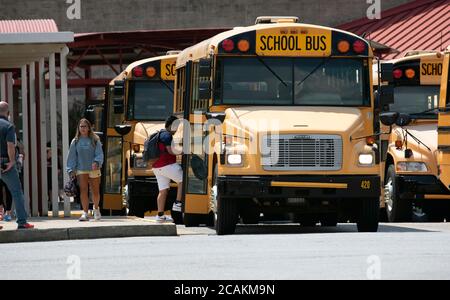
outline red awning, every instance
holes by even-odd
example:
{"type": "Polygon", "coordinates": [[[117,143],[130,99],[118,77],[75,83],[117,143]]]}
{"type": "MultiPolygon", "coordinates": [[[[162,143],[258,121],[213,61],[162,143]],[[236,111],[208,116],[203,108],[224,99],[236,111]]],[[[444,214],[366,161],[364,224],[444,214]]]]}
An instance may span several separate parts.
{"type": "Polygon", "coordinates": [[[450,44],[450,0],[418,0],[385,11],[381,13],[381,19],[377,20],[361,19],[339,26],[339,28],[363,36],[368,39],[388,46],[399,51],[399,53],[390,53],[382,58],[389,59],[403,57],[405,53],[411,50],[431,50],[440,51],[446,49],[450,44]]]}
{"type": "Polygon", "coordinates": [[[35,20],[0,20],[0,33],[41,33],[58,32],[57,26],[54,20],[48,19],[39,19],[35,20]]]}

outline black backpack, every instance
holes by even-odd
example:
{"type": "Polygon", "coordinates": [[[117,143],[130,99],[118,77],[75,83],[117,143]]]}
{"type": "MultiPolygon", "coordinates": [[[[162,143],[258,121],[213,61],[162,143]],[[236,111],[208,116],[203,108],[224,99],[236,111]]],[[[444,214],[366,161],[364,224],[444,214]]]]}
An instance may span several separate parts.
{"type": "Polygon", "coordinates": [[[147,161],[158,158],[160,156],[160,152],[158,144],[161,131],[160,131],[153,133],[150,137],[145,140],[144,145],[143,158],[146,162],[147,161]]]}

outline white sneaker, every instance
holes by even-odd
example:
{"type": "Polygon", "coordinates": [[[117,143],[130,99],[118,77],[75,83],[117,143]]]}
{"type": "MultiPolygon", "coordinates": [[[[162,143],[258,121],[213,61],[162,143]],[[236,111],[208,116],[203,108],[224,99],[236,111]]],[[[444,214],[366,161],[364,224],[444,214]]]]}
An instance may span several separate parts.
{"type": "Polygon", "coordinates": [[[172,211],[178,212],[182,212],[182,203],[177,201],[175,202],[174,202],[172,207],[172,211]]]}
{"type": "Polygon", "coordinates": [[[94,209],[94,218],[96,221],[100,221],[101,220],[101,216],[100,209],[94,209]]]}
{"type": "Polygon", "coordinates": [[[164,215],[162,216],[156,216],[156,221],[159,223],[170,222],[168,223],[172,222],[173,224],[173,219],[170,217],[164,215]]]}
{"type": "Polygon", "coordinates": [[[80,223],[81,222],[89,221],[89,218],[88,213],[85,212],[84,211],[79,219],[80,223]]]}

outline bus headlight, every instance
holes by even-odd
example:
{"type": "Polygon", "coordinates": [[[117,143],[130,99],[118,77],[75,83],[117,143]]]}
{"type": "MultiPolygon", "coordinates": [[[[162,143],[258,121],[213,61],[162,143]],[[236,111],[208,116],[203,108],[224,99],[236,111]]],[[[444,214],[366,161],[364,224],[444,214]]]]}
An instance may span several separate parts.
{"type": "Polygon", "coordinates": [[[235,165],[233,166],[242,165],[242,155],[240,154],[231,154],[227,156],[227,163],[230,165],[235,165]]]}
{"type": "Polygon", "coordinates": [[[366,154],[362,153],[364,154],[359,154],[359,164],[364,166],[368,166],[373,165],[374,161],[374,155],[372,154],[366,154]]]}
{"type": "Polygon", "coordinates": [[[425,163],[421,162],[398,162],[396,167],[397,171],[402,172],[428,172],[428,169],[425,163]]]}
{"type": "Polygon", "coordinates": [[[142,158],[135,158],[134,161],[134,168],[147,168],[147,162],[142,158]]]}

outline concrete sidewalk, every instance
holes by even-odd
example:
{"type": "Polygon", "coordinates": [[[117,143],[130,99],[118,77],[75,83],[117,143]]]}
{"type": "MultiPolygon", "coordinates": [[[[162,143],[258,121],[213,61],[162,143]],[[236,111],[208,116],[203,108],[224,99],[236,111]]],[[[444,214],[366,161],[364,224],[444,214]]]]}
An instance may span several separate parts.
{"type": "Polygon", "coordinates": [[[0,225],[4,227],[0,232],[0,243],[9,243],[32,242],[85,239],[115,238],[126,237],[153,236],[177,236],[176,224],[170,223],[161,224],[151,218],[143,219],[132,217],[103,217],[101,221],[90,220],[89,222],[79,222],[77,218],[32,218],[28,221],[34,225],[36,229],[28,230],[17,230],[17,224],[14,222],[0,222],[0,225]]]}

